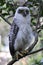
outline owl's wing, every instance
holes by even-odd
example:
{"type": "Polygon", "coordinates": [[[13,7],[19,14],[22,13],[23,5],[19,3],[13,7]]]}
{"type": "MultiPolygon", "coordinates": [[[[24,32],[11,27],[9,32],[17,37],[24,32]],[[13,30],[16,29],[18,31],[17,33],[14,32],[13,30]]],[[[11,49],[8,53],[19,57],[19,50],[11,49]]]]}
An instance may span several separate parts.
{"type": "Polygon", "coordinates": [[[19,28],[15,23],[16,19],[15,21],[15,18],[11,26],[9,37],[9,49],[12,56],[13,57],[15,52],[14,47],[14,43],[18,32],[19,28]]]}
{"type": "Polygon", "coordinates": [[[35,40],[33,44],[28,48],[28,51],[31,52],[33,48],[34,48],[38,41],[38,35],[37,31],[33,31],[34,37],[35,35],[35,40]]]}

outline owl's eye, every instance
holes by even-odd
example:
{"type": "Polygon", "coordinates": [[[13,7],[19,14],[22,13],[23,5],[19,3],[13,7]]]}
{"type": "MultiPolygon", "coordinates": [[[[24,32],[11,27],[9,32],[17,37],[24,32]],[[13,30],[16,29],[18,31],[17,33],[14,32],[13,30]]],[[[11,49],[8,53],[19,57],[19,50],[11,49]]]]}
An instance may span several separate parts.
{"type": "Polygon", "coordinates": [[[19,10],[18,13],[23,13],[24,10],[19,10]]]}
{"type": "Polygon", "coordinates": [[[26,13],[29,14],[29,12],[30,11],[26,10],[26,13]]]}

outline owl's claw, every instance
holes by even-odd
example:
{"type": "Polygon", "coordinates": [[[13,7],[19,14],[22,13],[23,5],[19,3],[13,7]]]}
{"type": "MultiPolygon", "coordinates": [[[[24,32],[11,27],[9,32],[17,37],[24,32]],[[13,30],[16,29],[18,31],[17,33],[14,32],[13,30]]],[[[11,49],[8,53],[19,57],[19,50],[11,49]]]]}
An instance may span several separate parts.
{"type": "Polygon", "coordinates": [[[20,55],[22,58],[23,54],[29,53],[28,52],[28,50],[23,50],[25,51],[17,52],[16,54],[16,58],[18,61],[19,57],[20,55]]]}
{"type": "Polygon", "coordinates": [[[19,52],[17,52],[16,55],[17,61],[19,58],[20,55],[22,58],[23,54],[19,52]]]}
{"type": "Polygon", "coordinates": [[[20,52],[23,54],[29,53],[28,52],[28,50],[25,50],[20,52]]]}
{"type": "Polygon", "coordinates": [[[23,54],[19,52],[19,55],[22,56],[23,56],[23,54]]]}
{"type": "Polygon", "coordinates": [[[16,54],[16,58],[18,61],[18,54],[16,54]]]}

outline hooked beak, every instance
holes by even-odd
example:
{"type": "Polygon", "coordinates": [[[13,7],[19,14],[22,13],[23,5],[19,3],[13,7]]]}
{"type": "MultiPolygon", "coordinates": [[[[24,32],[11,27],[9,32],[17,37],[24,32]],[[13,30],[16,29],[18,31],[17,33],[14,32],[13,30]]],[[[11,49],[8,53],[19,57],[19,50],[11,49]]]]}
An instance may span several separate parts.
{"type": "Polygon", "coordinates": [[[27,15],[27,13],[25,12],[23,12],[23,16],[26,17],[27,15]]]}

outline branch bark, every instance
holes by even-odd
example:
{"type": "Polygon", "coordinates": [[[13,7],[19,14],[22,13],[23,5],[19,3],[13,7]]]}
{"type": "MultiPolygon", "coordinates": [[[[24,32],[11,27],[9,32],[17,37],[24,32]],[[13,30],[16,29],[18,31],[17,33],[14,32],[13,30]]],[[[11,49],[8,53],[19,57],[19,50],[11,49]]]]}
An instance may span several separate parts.
{"type": "Polygon", "coordinates": [[[6,23],[8,23],[11,27],[11,23],[7,20],[1,15],[0,15],[6,23]]]}
{"type": "Polygon", "coordinates": [[[14,60],[14,59],[10,61],[7,65],[11,65],[14,64],[14,63],[22,58],[27,56],[30,55],[37,53],[41,51],[43,51],[43,48],[40,49],[29,53],[28,53],[17,60],[14,60]]]}

